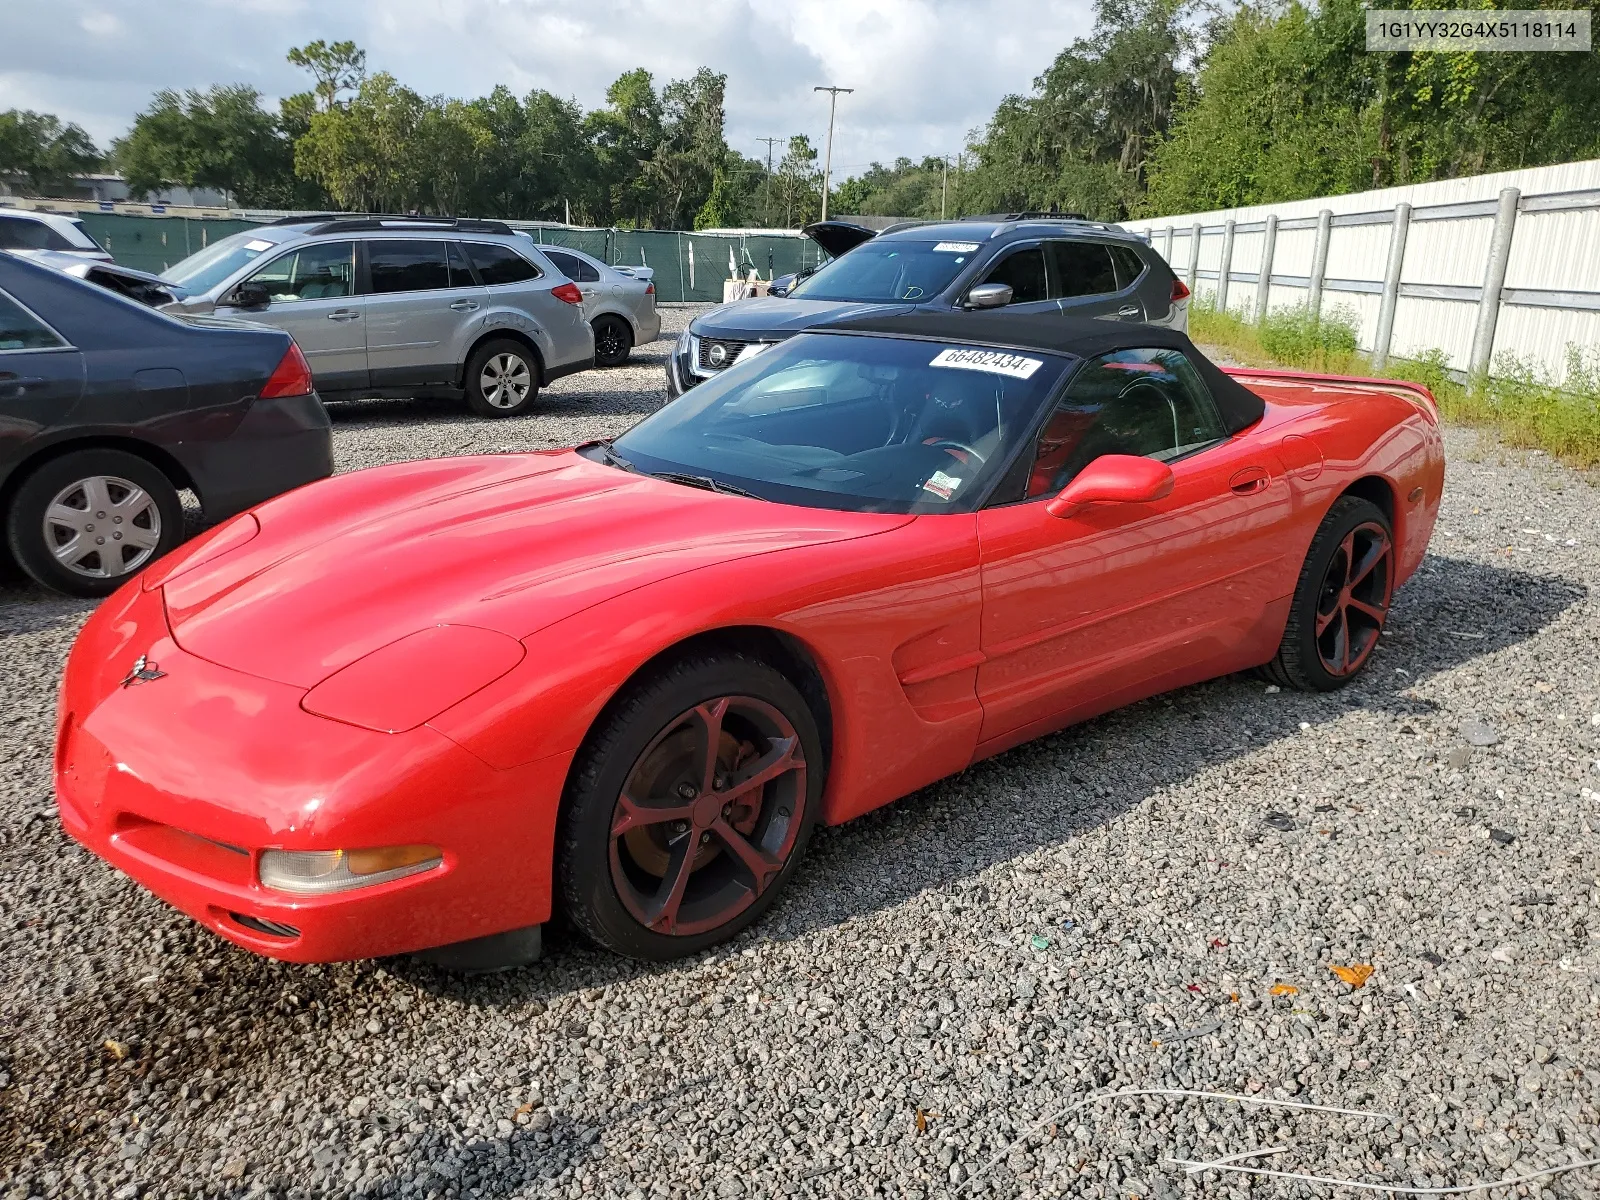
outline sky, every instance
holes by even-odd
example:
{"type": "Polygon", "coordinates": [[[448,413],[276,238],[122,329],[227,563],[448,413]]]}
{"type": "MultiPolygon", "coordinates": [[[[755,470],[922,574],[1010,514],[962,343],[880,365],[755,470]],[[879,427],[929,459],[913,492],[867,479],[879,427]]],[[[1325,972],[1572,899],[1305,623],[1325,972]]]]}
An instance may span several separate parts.
{"type": "Polygon", "coordinates": [[[4,0],[6,53],[0,56],[0,107],[46,111],[83,126],[103,147],[122,134],[157,89],[252,83],[275,105],[277,97],[306,89],[308,78],[284,60],[286,49],[315,39],[354,40],[367,51],[368,71],[386,70],[419,92],[472,98],[503,82],[520,96],[536,86],[598,108],[609,83],[624,71],[643,65],[660,85],[706,66],[727,74],[727,140],[751,158],[766,155],[759,138],[806,133],[820,150],[827,126],[829,97],[811,90],[821,83],[856,89],[839,97],[833,157],[835,178],[858,173],[875,160],[957,153],[1007,93],[1025,92],[1058,51],[1093,25],[1089,0],[160,0],[4,0]]]}

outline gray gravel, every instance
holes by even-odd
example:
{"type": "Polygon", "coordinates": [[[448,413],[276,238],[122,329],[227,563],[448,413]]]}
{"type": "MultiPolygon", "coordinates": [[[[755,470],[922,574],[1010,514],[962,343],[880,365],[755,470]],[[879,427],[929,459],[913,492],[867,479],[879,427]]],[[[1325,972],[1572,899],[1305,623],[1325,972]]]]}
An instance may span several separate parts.
{"type": "MultiPolygon", "coordinates": [[[[54,692],[62,659],[88,607],[17,585],[0,591],[6,770],[0,827],[0,1196],[583,1196],[1327,1196],[1327,1189],[1213,1173],[1191,1179],[1164,1161],[1286,1145],[1273,1168],[1428,1186],[1505,1177],[1600,1154],[1600,632],[1589,590],[1600,583],[1600,507],[1590,479],[1452,430],[1446,510],[1427,565],[1403,593],[1373,670],[1343,694],[1309,698],[1236,677],[1156,699],[999,757],[846,827],[821,833],[785,901],[739,942],[689,962],[655,969],[618,961],[556,932],[536,968],[464,982],[406,961],[303,968],[252,958],[197,928],[69,842],[56,825],[48,781],[54,692]],[[1394,1122],[1167,1097],[1095,1102],[1046,1126],[963,1192],[961,1183],[1035,1122],[1097,1092],[1152,1087],[1214,1090],[1397,1114],[1394,1122]],[[1372,965],[1359,991],[1328,968],[1372,965]]],[[[561,380],[534,417],[482,423],[447,405],[351,404],[336,415],[341,466],[484,449],[542,447],[618,431],[658,403],[663,341],[638,353],[638,367],[561,380]]],[[[1600,1170],[1543,1184],[1545,1196],[1600,1196],[1600,1170]]]]}

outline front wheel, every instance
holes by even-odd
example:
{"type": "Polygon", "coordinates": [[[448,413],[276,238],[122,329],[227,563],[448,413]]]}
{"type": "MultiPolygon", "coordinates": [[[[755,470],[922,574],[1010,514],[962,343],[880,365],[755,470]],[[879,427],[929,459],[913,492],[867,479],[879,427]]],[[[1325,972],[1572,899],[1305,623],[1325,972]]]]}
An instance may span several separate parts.
{"type": "Polygon", "coordinates": [[[556,866],[558,894],[570,919],[589,939],[619,954],[654,962],[683,957],[725,940],[751,924],[772,904],[802,856],[819,809],[824,767],[818,728],[806,703],[791,681],[770,666],[740,653],[689,657],[635,686],[603,719],[575,763],[563,805],[556,866]]]}
{"type": "Polygon", "coordinates": [[[538,391],[538,369],[532,353],[521,343],[506,337],[487,342],[479,348],[468,363],[465,382],[468,405],[477,415],[488,417],[508,417],[525,412],[534,405],[538,391]]]}
{"type": "Polygon", "coordinates": [[[1367,500],[1347,495],[1336,501],[1319,527],[1301,571],[1282,643],[1276,657],[1261,670],[1273,682],[1305,691],[1332,691],[1345,685],[1365,668],[1378,644],[1392,599],[1395,569],[1392,527],[1381,509],[1367,500]]]}
{"type": "Polygon", "coordinates": [[[40,584],[74,596],[103,597],[182,541],[184,519],[181,501],[171,481],[149,461],[120,450],[98,448],[68,453],[35,469],[16,491],[7,518],[7,537],[12,553],[26,572],[40,584]]]}

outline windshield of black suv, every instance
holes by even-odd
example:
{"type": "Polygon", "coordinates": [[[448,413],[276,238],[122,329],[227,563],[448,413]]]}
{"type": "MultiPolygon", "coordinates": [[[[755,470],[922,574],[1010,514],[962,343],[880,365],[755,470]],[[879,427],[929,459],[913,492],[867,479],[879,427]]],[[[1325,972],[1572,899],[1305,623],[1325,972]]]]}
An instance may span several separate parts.
{"type": "Polygon", "coordinates": [[[223,239],[177,263],[159,275],[162,279],[181,286],[187,293],[196,295],[207,292],[265,253],[276,248],[277,242],[245,231],[223,239]]]}
{"type": "Polygon", "coordinates": [[[828,263],[789,292],[790,297],[834,301],[921,301],[940,294],[981,249],[982,242],[960,240],[928,241],[897,238],[869,240],[828,263]]]}
{"type": "Polygon", "coordinates": [[[803,332],[755,356],[746,353],[729,369],[695,388],[609,444],[592,447],[592,458],[695,486],[749,493],[757,498],[813,507],[877,513],[970,512],[1021,441],[1029,436],[1042,407],[1076,360],[1072,355],[863,334],[803,332]]]}

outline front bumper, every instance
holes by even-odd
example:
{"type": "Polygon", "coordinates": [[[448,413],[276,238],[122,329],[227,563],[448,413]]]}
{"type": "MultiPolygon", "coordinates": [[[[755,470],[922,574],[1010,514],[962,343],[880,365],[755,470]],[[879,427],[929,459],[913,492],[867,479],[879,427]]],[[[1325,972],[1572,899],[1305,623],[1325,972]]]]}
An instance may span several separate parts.
{"type": "Polygon", "coordinates": [[[55,774],[59,816],[67,833],[158,896],[230,941],[263,955],[296,962],[328,962],[416,952],[544,923],[549,918],[555,817],[570,755],[498,771],[426,725],[399,735],[375,733],[306,713],[298,689],[251,677],[185,653],[168,634],[160,590],[145,592],[137,579],[110,598],[85,627],[69,659],[62,691],[55,774]],[[264,889],[258,878],[261,850],[357,848],[407,844],[438,845],[444,864],[421,874],[338,894],[305,896],[264,889]],[[120,682],[140,654],[159,668],[160,677],[127,687],[120,682]]]}
{"type": "Polygon", "coordinates": [[[666,390],[668,401],[676,399],[701,380],[690,371],[676,344],[665,360],[666,390]]]}
{"type": "Polygon", "coordinates": [[[194,482],[206,521],[214,524],[281,493],[333,474],[331,424],[319,397],[314,392],[307,395],[255,401],[229,436],[213,441],[196,441],[173,449],[194,482]]]}

